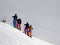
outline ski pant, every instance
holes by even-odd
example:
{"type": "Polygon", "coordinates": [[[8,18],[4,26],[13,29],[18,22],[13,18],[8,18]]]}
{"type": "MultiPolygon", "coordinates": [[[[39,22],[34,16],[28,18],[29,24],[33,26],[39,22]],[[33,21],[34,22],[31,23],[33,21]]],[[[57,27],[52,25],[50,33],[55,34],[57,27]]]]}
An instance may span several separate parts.
{"type": "Polygon", "coordinates": [[[28,36],[32,37],[32,31],[30,29],[28,32],[28,36]]]}
{"type": "Polygon", "coordinates": [[[29,35],[28,34],[28,29],[24,29],[25,34],[29,35]]]}
{"type": "Polygon", "coordinates": [[[17,29],[21,30],[21,24],[17,24],[17,29]]]}
{"type": "Polygon", "coordinates": [[[16,29],[17,26],[17,24],[16,20],[13,20],[13,25],[16,29]]]}

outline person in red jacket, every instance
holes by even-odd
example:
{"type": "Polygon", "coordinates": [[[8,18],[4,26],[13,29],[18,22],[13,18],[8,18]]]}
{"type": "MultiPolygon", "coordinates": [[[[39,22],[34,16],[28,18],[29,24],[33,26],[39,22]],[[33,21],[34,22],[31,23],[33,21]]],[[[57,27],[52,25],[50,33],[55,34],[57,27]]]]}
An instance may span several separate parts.
{"type": "Polygon", "coordinates": [[[17,29],[21,30],[21,22],[22,22],[20,18],[18,19],[17,20],[17,29]]]}

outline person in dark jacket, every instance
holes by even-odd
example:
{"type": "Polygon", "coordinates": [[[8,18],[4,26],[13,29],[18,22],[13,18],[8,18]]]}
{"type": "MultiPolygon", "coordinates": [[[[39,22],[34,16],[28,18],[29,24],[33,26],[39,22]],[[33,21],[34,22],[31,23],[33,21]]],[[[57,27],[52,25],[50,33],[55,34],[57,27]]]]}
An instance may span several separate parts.
{"type": "Polygon", "coordinates": [[[28,35],[29,25],[28,21],[25,25],[24,23],[25,26],[24,33],[28,35]]]}
{"type": "Polygon", "coordinates": [[[17,29],[21,30],[21,24],[22,22],[20,18],[18,19],[17,20],[17,29]]]}
{"type": "Polygon", "coordinates": [[[19,18],[18,17],[16,13],[13,17],[12,15],[13,19],[13,25],[16,29],[17,23],[17,21],[15,21],[19,18]]]}

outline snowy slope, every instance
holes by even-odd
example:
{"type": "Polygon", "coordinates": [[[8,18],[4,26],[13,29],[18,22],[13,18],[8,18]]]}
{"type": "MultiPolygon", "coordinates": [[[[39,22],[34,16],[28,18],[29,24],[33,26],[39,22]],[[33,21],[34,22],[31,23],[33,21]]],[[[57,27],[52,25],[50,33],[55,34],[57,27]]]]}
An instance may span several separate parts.
{"type": "Polygon", "coordinates": [[[1,21],[0,26],[0,45],[55,45],[41,40],[34,37],[31,38],[26,35],[20,31],[5,23],[2,23],[1,21]]]}

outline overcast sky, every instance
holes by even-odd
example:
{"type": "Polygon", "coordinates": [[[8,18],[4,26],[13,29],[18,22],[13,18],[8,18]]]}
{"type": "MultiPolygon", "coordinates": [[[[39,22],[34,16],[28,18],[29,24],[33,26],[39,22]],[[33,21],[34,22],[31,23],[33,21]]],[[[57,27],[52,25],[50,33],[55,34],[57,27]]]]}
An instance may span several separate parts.
{"type": "Polygon", "coordinates": [[[34,31],[33,33],[35,34],[33,35],[43,40],[53,43],[57,45],[60,45],[60,34],[59,36],[60,32],[60,0],[0,0],[0,22],[2,20],[5,15],[7,22],[7,23],[12,24],[12,17],[16,12],[18,16],[18,17],[22,19],[23,24],[27,22],[27,21],[31,24],[32,24],[34,28],[33,32],[34,31]]]}

